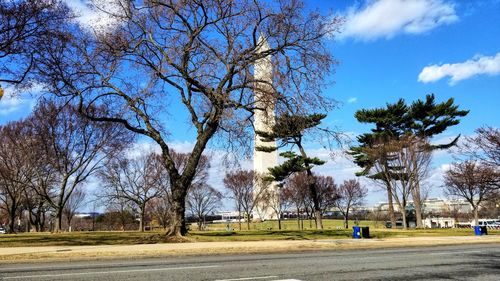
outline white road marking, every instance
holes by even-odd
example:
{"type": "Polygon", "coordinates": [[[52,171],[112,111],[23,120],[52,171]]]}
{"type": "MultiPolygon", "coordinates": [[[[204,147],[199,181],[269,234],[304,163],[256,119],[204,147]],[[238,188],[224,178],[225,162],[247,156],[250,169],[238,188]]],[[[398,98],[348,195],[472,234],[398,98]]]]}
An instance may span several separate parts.
{"type": "Polygon", "coordinates": [[[454,252],[455,251],[445,252],[429,253],[431,255],[448,255],[463,254],[476,253],[480,253],[483,251],[477,250],[473,250],[475,251],[470,251],[454,252]]]}
{"type": "Polygon", "coordinates": [[[163,271],[175,270],[194,269],[201,269],[221,267],[218,265],[212,265],[210,266],[203,266],[185,267],[165,268],[143,269],[130,270],[112,271],[89,272],[71,273],[58,274],[38,275],[13,276],[2,277],[2,280],[19,279],[35,278],[50,277],[62,277],[66,276],[89,275],[107,274],[128,273],[142,272],[163,271]]]}
{"type": "MultiPolygon", "coordinates": [[[[243,278],[229,279],[225,279],[213,280],[216,281],[233,281],[250,280],[267,279],[273,278],[277,278],[279,276],[261,276],[259,277],[247,277],[243,278]]],[[[281,280],[276,280],[279,281],[281,280]]]]}

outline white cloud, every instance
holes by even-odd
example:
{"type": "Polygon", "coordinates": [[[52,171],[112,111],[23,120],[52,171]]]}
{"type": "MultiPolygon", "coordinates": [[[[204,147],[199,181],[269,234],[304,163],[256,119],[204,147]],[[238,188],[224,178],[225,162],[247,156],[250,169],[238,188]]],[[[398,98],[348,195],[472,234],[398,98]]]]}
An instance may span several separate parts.
{"type": "Polygon", "coordinates": [[[123,10],[122,5],[126,2],[119,0],[64,0],[70,9],[77,14],[76,21],[85,29],[99,33],[107,31],[120,24],[118,17],[111,16],[110,13],[114,15],[121,15],[123,10]]]}
{"type": "Polygon", "coordinates": [[[500,75],[500,52],[493,56],[488,56],[476,55],[471,59],[461,63],[434,65],[426,66],[419,75],[418,81],[425,83],[437,81],[448,76],[450,77],[449,84],[453,85],[462,80],[470,78],[474,76],[483,74],[490,75],[500,75]]]}
{"type": "Polygon", "coordinates": [[[354,6],[348,9],[343,15],[346,21],[341,34],[339,34],[339,38],[346,38],[350,37],[366,41],[381,38],[391,38],[400,33],[411,34],[419,34],[433,29],[441,25],[453,23],[458,20],[453,3],[442,0],[373,0],[367,2],[365,6],[360,7],[354,6]]]}
{"type": "Polygon", "coordinates": [[[17,112],[24,110],[29,113],[36,103],[36,98],[33,97],[38,94],[42,91],[43,86],[39,84],[36,84],[28,89],[17,90],[11,87],[4,88],[4,95],[0,101],[0,117],[8,116],[17,112]]]}
{"type": "Polygon", "coordinates": [[[347,102],[348,103],[352,104],[350,103],[356,103],[357,102],[357,98],[356,97],[352,97],[348,99],[347,102]]]}

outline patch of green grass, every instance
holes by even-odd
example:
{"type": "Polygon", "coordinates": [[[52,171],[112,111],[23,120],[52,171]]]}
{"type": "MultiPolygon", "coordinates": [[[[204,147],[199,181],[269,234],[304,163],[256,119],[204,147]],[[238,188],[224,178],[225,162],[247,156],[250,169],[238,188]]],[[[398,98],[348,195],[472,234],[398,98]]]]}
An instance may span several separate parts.
{"type": "MultiPolygon", "coordinates": [[[[304,227],[310,229],[297,230],[297,222],[293,220],[287,220],[282,223],[282,230],[278,230],[277,221],[268,221],[261,223],[252,223],[249,230],[238,231],[238,224],[230,224],[230,231],[226,231],[226,224],[219,224],[209,225],[209,231],[195,231],[196,226],[192,224],[188,237],[188,241],[203,242],[256,241],[267,240],[305,240],[350,238],[352,234],[352,229],[342,229],[342,220],[324,220],[325,229],[319,230],[309,228],[309,222],[304,220],[304,227]]],[[[0,235],[0,247],[43,246],[68,246],[91,245],[117,245],[172,242],[186,242],[177,240],[168,240],[162,231],[151,231],[145,232],[129,231],[125,232],[119,231],[112,231],[108,232],[77,232],[52,234],[48,233],[31,233],[9,234],[0,235]]],[[[474,231],[470,229],[420,229],[416,230],[386,229],[379,223],[378,225],[370,221],[360,221],[359,226],[370,226],[370,236],[374,238],[407,237],[470,236],[474,235],[474,231]]],[[[489,234],[500,235],[500,230],[488,230],[489,234]]],[[[246,223],[241,227],[246,230],[246,223]]],[[[350,222],[350,227],[355,224],[350,222]]],[[[311,227],[314,228],[314,222],[311,227]]]]}
{"type": "MultiPolygon", "coordinates": [[[[147,243],[153,233],[151,232],[73,232],[69,233],[25,233],[0,235],[0,247],[42,246],[67,246],[90,245],[109,245],[132,244],[136,244],[147,243]]],[[[159,232],[155,234],[161,234],[159,232]]]]}
{"type": "MultiPolygon", "coordinates": [[[[267,221],[256,223],[250,223],[250,229],[247,229],[247,224],[244,222],[241,223],[241,230],[267,230],[269,229],[274,230],[278,230],[278,223],[275,219],[271,221],[267,221]]],[[[343,229],[343,220],[324,219],[323,222],[324,229],[343,229]]],[[[299,226],[296,219],[287,219],[281,221],[282,230],[298,230],[299,226]]],[[[381,222],[369,221],[359,221],[359,226],[368,226],[371,228],[385,228],[385,224],[381,222]]],[[[227,223],[218,223],[216,224],[208,224],[208,230],[213,231],[222,231],[226,230],[227,223]]],[[[300,224],[303,229],[306,230],[316,229],[314,220],[303,220],[300,224]]],[[[239,230],[239,223],[230,223],[229,225],[231,230],[239,230]]],[[[349,227],[355,226],[355,221],[349,219],[349,227]]],[[[197,228],[194,223],[191,227],[193,230],[197,228]]]]}
{"type": "MultiPolygon", "coordinates": [[[[271,240],[303,240],[326,239],[351,238],[352,233],[352,229],[342,229],[338,230],[327,229],[323,230],[305,230],[301,231],[297,230],[262,230],[240,231],[192,231],[189,236],[195,240],[200,242],[227,241],[248,241],[271,240]]],[[[370,238],[377,238],[402,237],[424,237],[457,236],[471,236],[475,234],[472,229],[428,229],[410,230],[370,229],[370,238]]],[[[489,231],[489,234],[500,234],[499,230],[489,231]]]]}

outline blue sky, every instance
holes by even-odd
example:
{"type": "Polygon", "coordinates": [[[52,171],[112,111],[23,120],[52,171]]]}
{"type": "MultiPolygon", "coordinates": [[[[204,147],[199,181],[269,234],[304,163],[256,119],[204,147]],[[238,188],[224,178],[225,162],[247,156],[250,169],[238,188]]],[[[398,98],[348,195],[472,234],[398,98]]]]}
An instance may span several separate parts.
{"type": "MultiPolygon", "coordinates": [[[[354,111],[363,108],[381,107],[402,97],[409,102],[434,92],[439,102],[452,97],[462,108],[470,110],[470,114],[459,125],[452,128],[437,139],[458,135],[471,135],[475,129],[483,125],[500,127],[500,32],[500,0],[455,1],[451,0],[377,0],[359,1],[337,0],[307,1],[307,8],[333,12],[346,18],[342,33],[328,43],[335,57],[340,62],[332,79],[336,83],[325,90],[325,94],[341,102],[340,108],[329,113],[327,124],[337,126],[353,135],[367,131],[369,126],[359,124],[354,117],[354,111]]],[[[26,116],[33,105],[32,98],[22,93],[18,98],[7,96],[0,103],[0,124],[26,116]]],[[[355,167],[346,159],[340,158],[320,168],[320,173],[334,176],[338,182],[354,176],[355,167]]],[[[434,158],[432,176],[428,183],[434,187],[431,195],[440,196],[439,186],[443,170],[452,160],[448,153],[438,153],[434,158]]],[[[186,130],[173,135],[172,141],[181,149],[187,149],[192,141],[190,131],[186,130]]],[[[366,182],[372,191],[366,202],[371,204],[384,199],[384,194],[366,182]]],[[[221,186],[221,167],[215,164],[213,169],[211,183],[216,186],[221,186]]],[[[325,157],[329,154],[314,148],[313,153],[325,157]]]]}

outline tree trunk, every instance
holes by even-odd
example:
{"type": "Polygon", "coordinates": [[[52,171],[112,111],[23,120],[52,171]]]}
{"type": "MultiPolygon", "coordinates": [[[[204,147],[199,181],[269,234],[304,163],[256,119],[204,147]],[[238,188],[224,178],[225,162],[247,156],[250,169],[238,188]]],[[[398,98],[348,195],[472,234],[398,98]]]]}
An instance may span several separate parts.
{"type": "Polygon", "coordinates": [[[251,213],[247,212],[247,220],[246,218],[247,226],[247,230],[250,230],[250,214],[251,213]]]}
{"type": "Polygon", "coordinates": [[[344,216],[344,225],[345,229],[348,229],[349,228],[348,223],[348,212],[346,212],[344,216]]]}
{"type": "Polygon", "coordinates": [[[72,217],[68,216],[67,218],[68,230],[70,233],[72,230],[71,225],[72,217]]]}
{"type": "Polygon", "coordinates": [[[406,230],[409,228],[406,226],[406,211],[403,209],[402,213],[401,211],[401,216],[403,219],[403,229],[406,230]]]}
{"type": "Polygon", "coordinates": [[[182,186],[180,182],[174,182],[172,189],[172,208],[173,212],[172,217],[172,223],[168,229],[166,233],[167,236],[177,236],[177,237],[186,235],[187,231],[185,217],[185,204],[187,189],[182,186]]]}
{"type": "MultiPolygon", "coordinates": [[[[308,181],[310,195],[313,201],[314,215],[315,213],[316,228],[319,229],[323,229],[322,218],[321,209],[319,204],[319,200],[317,192],[315,180],[309,165],[308,165],[306,161],[305,165],[308,181]]],[[[301,153],[301,155],[305,160],[307,157],[307,153],[306,155],[305,151],[301,145],[299,143],[298,147],[301,153]]]]}
{"type": "Polygon", "coordinates": [[[297,210],[297,222],[299,231],[301,229],[300,224],[300,220],[301,222],[300,217],[300,211],[298,207],[297,210]]]}
{"type": "Polygon", "coordinates": [[[281,230],[281,218],[279,214],[278,215],[278,229],[281,230]]]}
{"type": "Polygon", "coordinates": [[[16,205],[14,204],[12,204],[10,209],[9,216],[9,232],[11,233],[15,233],[15,220],[16,214],[15,209],[16,211],[16,205]]]}
{"type": "Polygon", "coordinates": [[[315,214],[316,228],[319,229],[323,229],[322,218],[322,214],[321,210],[315,210],[315,214]]]}
{"type": "Polygon", "coordinates": [[[396,219],[394,211],[393,200],[393,194],[390,185],[387,185],[388,203],[388,211],[392,226],[392,228],[396,228],[396,219]]]}
{"type": "Polygon", "coordinates": [[[473,210],[474,218],[474,225],[477,226],[479,225],[479,220],[478,222],[479,218],[478,211],[478,206],[475,206],[473,210]]]}
{"type": "Polygon", "coordinates": [[[415,209],[416,221],[416,228],[423,228],[422,217],[422,211],[421,200],[420,195],[421,197],[420,190],[420,185],[418,181],[415,184],[414,189],[412,195],[415,209]]]}
{"type": "Polygon", "coordinates": [[[56,219],[55,223],[54,232],[58,233],[61,232],[62,232],[62,210],[60,209],[59,208],[56,212],[56,219]]]}
{"type": "Polygon", "coordinates": [[[140,208],[140,213],[139,230],[140,232],[144,232],[144,212],[145,212],[143,207],[140,208]]]}
{"type": "Polygon", "coordinates": [[[242,229],[241,216],[241,210],[242,209],[238,208],[238,219],[239,231],[243,230],[242,229]]]}

